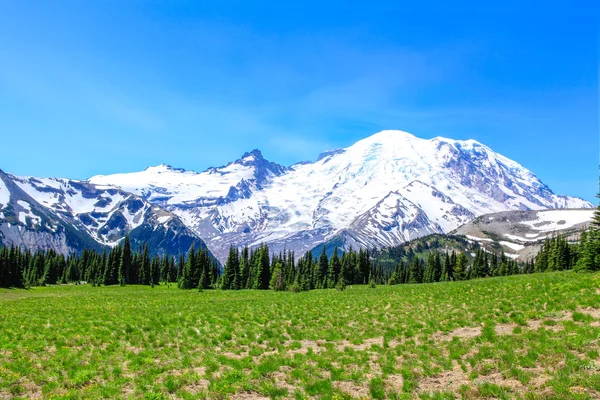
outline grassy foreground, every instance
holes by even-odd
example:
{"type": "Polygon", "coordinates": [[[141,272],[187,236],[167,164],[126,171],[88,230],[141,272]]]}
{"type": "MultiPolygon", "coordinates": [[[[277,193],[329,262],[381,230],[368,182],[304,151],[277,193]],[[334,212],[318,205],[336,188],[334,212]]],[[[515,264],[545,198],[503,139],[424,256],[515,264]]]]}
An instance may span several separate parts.
{"type": "Polygon", "coordinates": [[[597,398],[600,394],[600,275],[560,272],[449,283],[349,288],[344,292],[325,290],[297,293],[264,291],[183,291],[175,288],[62,286],[19,290],[0,290],[0,398],[242,398],[565,398],[597,398]]]}

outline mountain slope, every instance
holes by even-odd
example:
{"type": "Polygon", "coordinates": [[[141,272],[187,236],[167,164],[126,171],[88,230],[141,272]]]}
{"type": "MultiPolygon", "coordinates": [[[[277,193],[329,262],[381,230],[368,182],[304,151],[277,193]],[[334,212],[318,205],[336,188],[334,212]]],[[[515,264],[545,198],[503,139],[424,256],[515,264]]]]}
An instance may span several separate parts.
{"type": "Polygon", "coordinates": [[[20,177],[5,173],[0,170],[0,240],[3,244],[22,246],[34,250],[46,250],[51,248],[62,253],[78,252],[85,248],[100,250],[106,247],[115,246],[129,233],[134,250],[140,247],[143,242],[150,242],[153,253],[160,254],[167,252],[174,255],[188,250],[192,242],[201,247],[205,247],[204,242],[183,224],[178,217],[132,194],[115,187],[94,185],[86,182],[64,179],[25,177],[20,177]]]}
{"type": "Polygon", "coordinates": [[[590,203],[580,199],[556,195],[532,173],[517,163],[472,140],[463,141],[441,138],[423,140],[403,131],[382,131],[349,147],[325,153],[315,163],[300,163],[288,168],[266,161],[258,151],[245,154],[242,158],[223,167],[209,169],[201,173],[182,170],[163,165],[135,173],[92,177],[90,183],[116,185],[127,191],[137,194],[179,216],[186,225],[203,238],[218,258],[223,260],[230,245],[257,245],[262,242],[269,243],[275,252],[287,247],[298,252],[312,249],[316,245],[336,238],[343,233],[357,244],[373,246],[391,246],[425,234],[448,232],[482,214],[513,210],[591,207],[590,203]]]}
{"type": "Polygon", "coordinates": [[[498,252],[503,251],[508,255],[521,261],[526,261],[537,254],[544,239],[557,234],[564,234],[572,239],[576,239],[580,231],[588,226],[596,210],[590,209],[556,209],[554,210],[530,211],[510,211],[483,215],[451,232],[455,235],[464,235],[470,240],[479,244],[490,251],[498,252]]]}

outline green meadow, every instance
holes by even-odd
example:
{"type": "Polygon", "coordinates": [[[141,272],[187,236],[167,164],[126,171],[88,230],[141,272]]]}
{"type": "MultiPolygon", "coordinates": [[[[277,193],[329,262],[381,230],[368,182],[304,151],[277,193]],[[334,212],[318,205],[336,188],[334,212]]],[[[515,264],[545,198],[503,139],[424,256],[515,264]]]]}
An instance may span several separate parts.
{"type": "Polygon", "coordinates": [[[298,293],[250,290],[234,291],[206,290],[199,292],[161,286],[94,287],[87,285],[65,285],[0,291],[0,398],[65,398],[80,399],[113,398],[179,399],[212,398],[218,399],[303,398],[345,399],[356,398],[448,399],[459,398],[587,399],[600,397],[600,274],[577,274],[569,271],[428,284],[387,286],[348,286],[347,291],[319,290],[298,293]]]}

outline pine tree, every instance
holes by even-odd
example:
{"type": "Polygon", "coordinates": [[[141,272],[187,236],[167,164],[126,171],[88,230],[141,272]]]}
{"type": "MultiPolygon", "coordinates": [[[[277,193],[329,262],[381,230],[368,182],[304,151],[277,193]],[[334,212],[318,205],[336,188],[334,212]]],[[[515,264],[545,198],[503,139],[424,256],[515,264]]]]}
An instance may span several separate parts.
{"type": "Polygon", "coordinates": [[[258,252],[256,268],[256,279],[254,287],[256,289],[266,290],[269,288],[270,278],[270,267],[269,250],[267,244],[262,244],[259,249],[258,252]]]}
{"type": "Polygon", "coordinates": [[[338,251],[337,247],[336,247],[332,256],[329,261],[329,265],[327,281],[327,285],[326,287],[330,288],[334,288],[338,280],[338,277],[341,269],[341,265],[340,260],[338,255],[338,251]]]}
{"type": "Polygon", "coordinates": [[[273,290],[277,291],[281,291],[285,290],[285,286],[283,272],[283,266],[281,261],[278,260],[272,264],[273,268],[272,269],[271,277],[269,286],[273,290]]]}
{"type": "Polygon", "coordinates": [[[221,289],[227,290],[232,289],[238,289],[237,285],[239,284],[239,254],[237,249],[232,246],[230,246],[228,258],[227,259],[222,277],[221,285],[221,289]]]}
{"type": "Polygon", "coordinates": [[[195,255],[195,251],[194,244],[193,242],[188,252],[188,254],[179,283],[179,287],[183,289],[191,289],[197,287],[198,283],[193,281],[194,270],[196,266],[195,255]]]}
{"type": "Polygon", "coordinates": [[[329,268],[329,263],[327,255],[325,246],[324,245],[319,259],[317,274],[316,279],[317,280],[316,285],[317,288],[327,288],[327,276],[329,268]]]}
{"type": "Polygon", "coordinates": [[[249,285],[250,268],[249,257],[249,250],[246,245],[241,252],[240,263],[240,289],[246,289],[250,288],[249,285]]]}
{"type": "Polygon", "coordinates": [[[463,252],[460,252],[457,257],[456,260],[456,265],[454,273],[455,280],[459,281],[461,280],[465,280],[467,271],[468,260],[466,256],[463,252]]]}
{"type": "Polygon", "coordinates": [[[126,235],[124,241],[123,246],[123,250],[121,254],[121,258],[119,266],[118,279],[120,285],[124,286],[128,283],[128,279],[130,275],[131,261],[131,247],[130,242],[129,235],[126,235]]]}

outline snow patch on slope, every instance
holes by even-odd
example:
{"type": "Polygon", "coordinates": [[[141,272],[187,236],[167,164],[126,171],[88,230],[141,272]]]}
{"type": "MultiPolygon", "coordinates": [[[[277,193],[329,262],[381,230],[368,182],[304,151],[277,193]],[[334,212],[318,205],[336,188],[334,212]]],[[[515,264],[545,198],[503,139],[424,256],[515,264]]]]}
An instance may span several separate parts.
{"type": "Polygon", "coordinates": [[[0,208],[1,208],[7,205],[10,201],[10,193],[3,180],[0,177],[0,208]]]}
{"type": "Polygon", "coordinates": [[[513,250],[518,251],[523,249],[524,247],[525,246],[516,243],[504,241],[500,241],[499,243],[504,246],[511,248],[513,250]]]}
{"type": "Polygon", "coordinates": [[[39,225],[41,222],[41,218],[32,212],[30,204],[27,202],[22,200],[18,200],[17,203],[20,207],[22,207],[24,211],[20,211],[18,218],[23,225],[27,225],[27,220],[30,219],[33,225],[39,225]]]}
{"type": "Polygon", "coordinates": [[[578,224],[584,223],[591,220],[596,210],[590,209],[588,210],[561,210],[558,212],[554,210],[543,211],[537,213],[537,219],[530,221],[523,221],[522,223],[531,227],[531,228],[540,232],[550,232],[562,229],[566,229],[578,224]]]}

